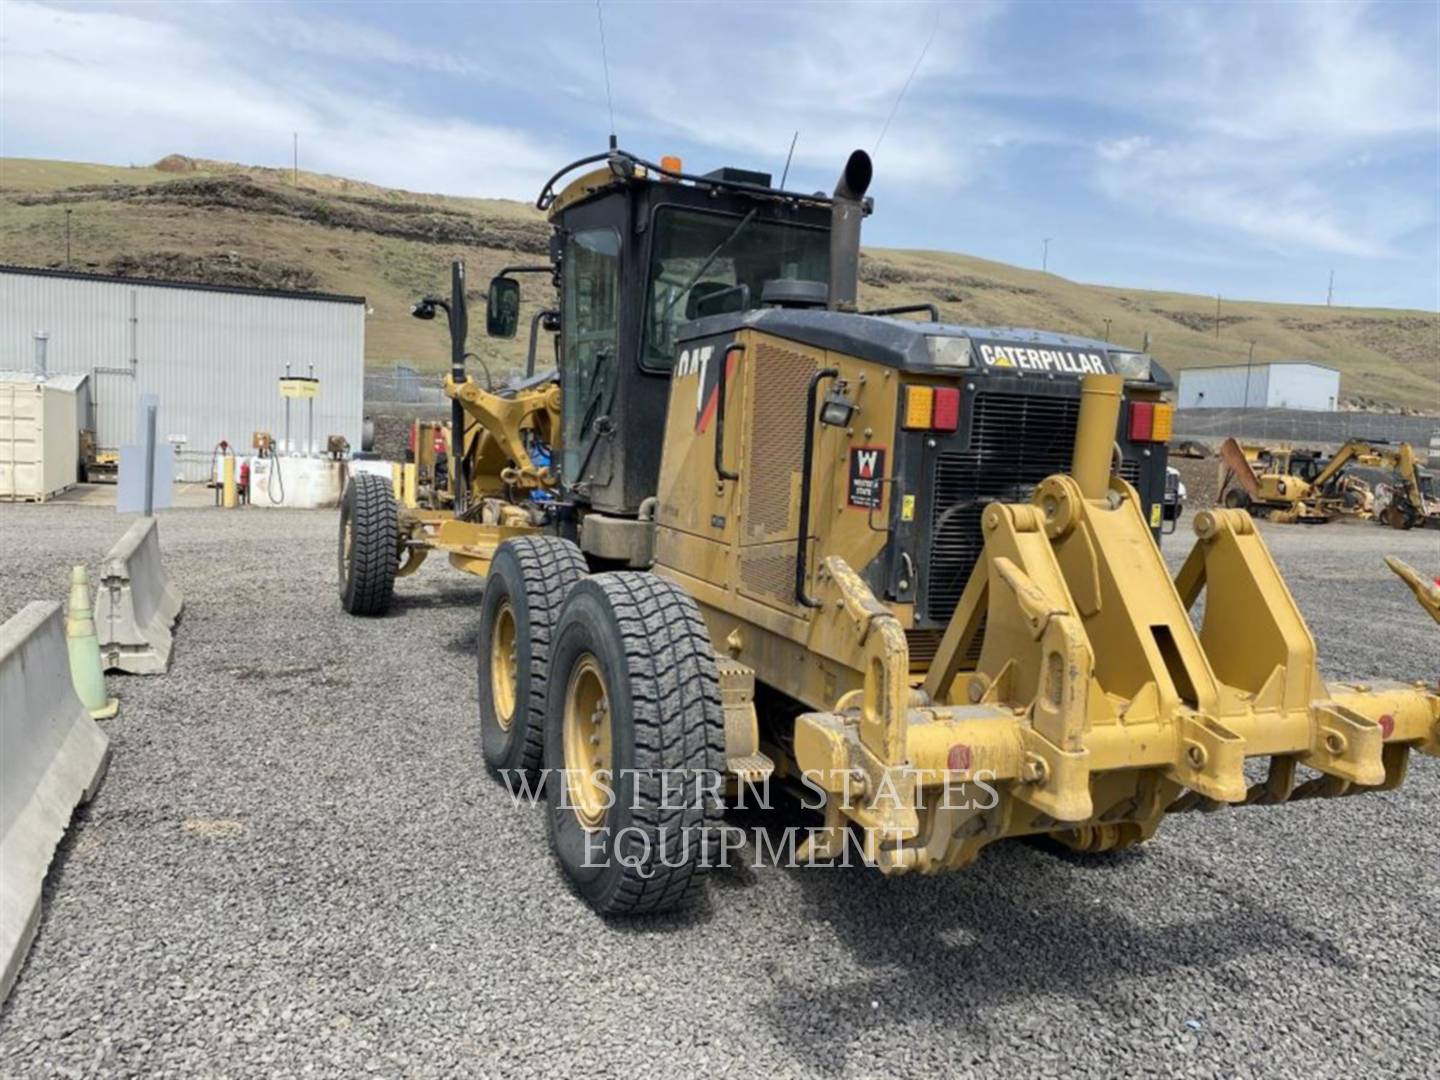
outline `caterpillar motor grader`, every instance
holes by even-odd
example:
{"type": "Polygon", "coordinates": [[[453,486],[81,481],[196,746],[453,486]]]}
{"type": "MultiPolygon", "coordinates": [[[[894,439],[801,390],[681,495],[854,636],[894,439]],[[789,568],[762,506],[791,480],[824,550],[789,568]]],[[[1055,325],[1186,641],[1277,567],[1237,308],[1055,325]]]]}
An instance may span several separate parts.
{"type": "MultiPolygon", "coordinates": [[[[555,229],[548,264],[559,300],[532,322],[530,377],[510,390],[483,389],[464,372],[464,279],[457,270],[451,301],[427,297],[416,313],[449,312],[455,363],[444,389],[454,402],[450,489],[427,508],[399,508],[386,480],[357,475],[343,497],[339,587],[349,612],[383,614],[395,582],[434,549],[485,580],[478,625],[479,731],[485,762],[507,776],[541,776],[556,859],[579,893],[600,913],[643,913],[693,901],[716,854],[722,790],[795,782],[824,795],[822,819],[793,854],[816,862],[856,850],[886,874],[961,868],[998,839],[1040,834],[1092,853],[1146,841],[1170,812],[1382,791],[1402,782],[1411,750],[1440,753],[1440,699],[1434,686],[1326,684],[1318,675],[1315,642],[1247,512],[1221,509],[1195,514],[1196,545],[1173,580],[1158,547],[1170,419],[1167,374],[1147,356],[1094,340],[1040,331],[944,325],[930,308],[858,312],[859,238],[872,164],[857,150],[831,196],[775,190],[767,175],[730,169],[693,176],[671,158],[657,166],[613,147],[556,173],[537,201],[555,229]],[[538,326],[558,333],[556,372],[534,375],[538,326]],[[1246,763],[1266,759],[1264,780],[1249,782],[1246,763]]],[[[513,268],[489,283],[487,330],[514,336],[521,305],[513,268]]]]}

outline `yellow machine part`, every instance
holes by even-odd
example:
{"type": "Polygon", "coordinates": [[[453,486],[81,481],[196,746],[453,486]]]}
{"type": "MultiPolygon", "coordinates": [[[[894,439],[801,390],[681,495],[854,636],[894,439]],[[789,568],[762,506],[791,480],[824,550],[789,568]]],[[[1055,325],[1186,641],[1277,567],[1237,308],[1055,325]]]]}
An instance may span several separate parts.
{"type": "Polygon", "coordinates": [[[816,623],[832,618],[850,627],[850,662],[861,680],[829,710],[801,715],[794,734],[794,764],[830,792],[825,831],[811,844],[811,858],[838,851],[848,824],[859,825],[868,857],[889,873],[963,867],[987,844],[1012,835],[1049,834],[1087,851],[1138,842],[1152,835],[1168,812],[1387,790],[1403,781],[1411,750],[1440,755],[1440,692],[1433,686],[1327,686],[1318,675],[1315,642],[1250,517],[1243,511],[1211,510],[1196,515],[1197,543],[1173,581],[1144,519],[1138,494],[1107,467],[1122,383],[1114,376],[1088,376],[1085,383],[1072,474],[1049,477],[1028,504],[992,504],[983,517],[985,549],[920,687],[913,686],[904,629],[840,556],[828,556],[815,577],[816,623]],[[1251,784],[1244,769],[1251,757],[1269,761],[1265,780],[1251,784]],[[1206,608],[1198,631],[1189,612],[1203,594],[1206,608]]]}

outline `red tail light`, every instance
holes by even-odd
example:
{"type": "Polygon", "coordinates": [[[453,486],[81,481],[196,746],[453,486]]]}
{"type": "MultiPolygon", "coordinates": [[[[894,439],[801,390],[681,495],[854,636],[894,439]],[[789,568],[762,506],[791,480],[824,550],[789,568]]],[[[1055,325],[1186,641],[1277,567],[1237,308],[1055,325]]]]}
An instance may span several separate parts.
{"type": "Polygon", "coordinates": [[[1144,442],[1152,441],[1154,424],[1154,413],[1155,405],[1151,402],[1132,402],[1129,407],[1129,430],[1128,434],[1131,441],[1144,442]]]}
{"type": "Polygon", "coordinates": [[[933,430],[952,432],[958,428],[960,405],[960,393],[958,388],[950,387],[940,387],[935,389],[934,396],[932,426],[933,430]]]}

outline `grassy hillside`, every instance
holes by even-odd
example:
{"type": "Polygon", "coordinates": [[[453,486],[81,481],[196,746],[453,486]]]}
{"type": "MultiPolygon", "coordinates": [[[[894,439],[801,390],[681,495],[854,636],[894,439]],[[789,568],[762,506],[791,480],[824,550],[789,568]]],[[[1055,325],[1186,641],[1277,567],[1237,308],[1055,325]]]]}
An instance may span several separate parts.
{"type": "MultiPolygon", "coordinates": [[[[0,158],[0,262],[44,266],[63,266],[65,210],[71,210],[73,267],[129,275],[364,294],[372,308],[367,331],[367,363],[379,369],[401,360],[434,371],[446,362],[448,346],[442,328],[409,319],[409,305],[422,293],[448,290],[448,260],[466,259],[475,296],[500,266],[544,255],[548,232],[541,215],[523,203],[405,192],[303,171],[295,184],[290,172],[196,160],[175,155],[145,168],[0,158]]],[[[1417,311],[1223,301],[1217,338],[1214,297],[1086,285],[1051,275],[946,252],[867,249],[862,269],[862,303],[878,307],[923,300],[938,303],[946,321],[1039,327],[1104,337],[1138,348],[1148,332],[1151,350],[1168,368],[1244,362],[1254,339],[1256,360],[1307,359],[1342,370],[1342,394],[1348,401],[1440,410],[1440,315],[1417,311]]],[[[514,367],[523,355],[523,342],[491,342],[476,328],[470,347],[495,366],[514,367]]],[[[533,278],[524,284],[531,303],[550,298],[533,278]]]]}

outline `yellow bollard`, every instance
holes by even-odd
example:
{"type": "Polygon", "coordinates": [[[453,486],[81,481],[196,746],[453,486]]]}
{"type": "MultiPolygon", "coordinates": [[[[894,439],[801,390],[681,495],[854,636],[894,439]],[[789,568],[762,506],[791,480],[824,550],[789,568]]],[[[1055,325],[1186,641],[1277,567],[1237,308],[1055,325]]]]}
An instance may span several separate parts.
{"type": "Polygon", "coordinates": [[[417,467],[415,463],[407,463],[404,467],[403,505],[409,508],[415,508],[417,504],[417,467]]]}
{"type": "Polygon", "coordinates": [[[224,508],[235,508],[237,504],[236,471],[234,455],[226,453],[222,459],[222,477],[223,499],[222,504],[224,508]]]}
{"type": "Polygon", "coordinates": [[[395,500],[399,503],[403,503],[403,466],[397,462],[391,462],[391,470],[393,493],[395,500]]]}
{"type": "Polygon", "coordinates": [[[72,573],[65,628],[72,680],[77,694],[93,718],[102,719],[116,716],[119,702],[107,696],[96,629],[91,606],[88,574],[84,566],[76,566],[72,573]]]}

